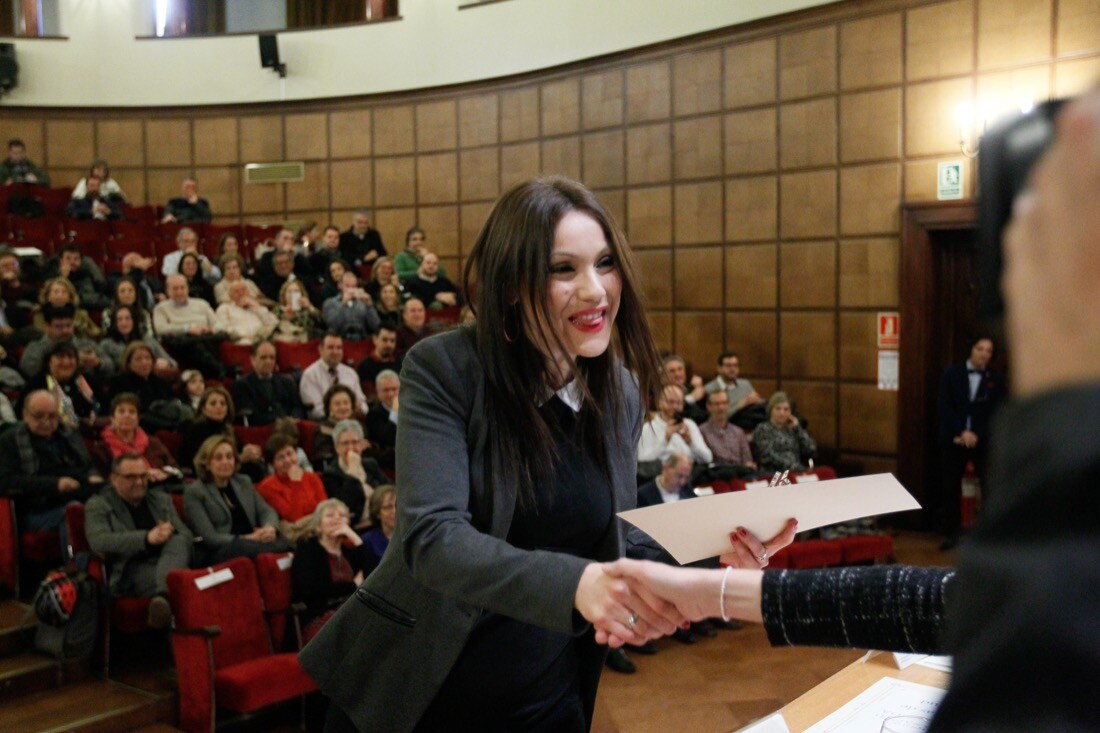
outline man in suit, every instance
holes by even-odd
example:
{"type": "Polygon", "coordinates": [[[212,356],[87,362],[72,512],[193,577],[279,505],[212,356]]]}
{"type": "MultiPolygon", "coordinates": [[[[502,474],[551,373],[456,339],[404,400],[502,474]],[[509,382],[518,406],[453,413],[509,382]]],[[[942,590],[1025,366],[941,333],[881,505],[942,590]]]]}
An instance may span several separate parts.
{"type": "Polygon", "coordinates": [[[364,209],[360,209],[354,213],[351,227],[339,236],[339,249],[341,257],[344,261],[356,266],[373,262],[377,258],[387,254],[378,231],[371,227],[369,212],[364,209]]]}
{"type": "Polygon", "coordinates": [[[110,486],[87,502],[85,531],[92,550],[105,556],[110,563],[109,589],[115,595],[151,598],[146,621],[151,628],[163,628],[171,617],[167,597],[166,577],[171,570],[188,568],[191,559],[193,539],[191,532],[179,517],[169,496],[164,492],[148,490],[148,465],[143,457],[136,453],[124,453],[112,462],[110,486]]]}
{"type": "Polygon", "coordinates": [[[683,453],[673,452],[663,460],[661,473],[648,482],[638,487],[638,508],[674,502],[694,497],[691,481],[694,463],[690,456],[683,453]]]}
{"type": "Polygon", "coordinates": [[[244,415],[247,410],[249,424],[257,426],[268,425],[283,417],[302,419],[306,417],[297,388],[292,378],[286,375],[276,374],[276,346],[270,341],[260,341],[253,346],[251,360],[252,372],[234,382],[232,392],[237,414],[244,415]]]}
{"type": "Polygon", "coordinates": [[[940,379],[938,402],[940,423],[939,432],[941,487],[939,513],[939,527],[946,537],[943,549],[949,549],[956,544],[961,527],[961,478],[969,461],[973,461],[983,486],[987,485],[985,478],[985,469],[990,433],[990,418],[1006,391],[1003,375],[993,371],[988,367],[994,351],[993,339],[983,336],[971,340],[968,359],[948,367],[940,379]]]}
{"type": "Polygon", "coordinates": [[[376,459],[383,468],[394,468],[394,455],[397,433],[400,380],[398,373],[388,369],[380,372],[375,379],[378,402],[371,405],[367,415],[367,437],[376,449],[376,459]]]}

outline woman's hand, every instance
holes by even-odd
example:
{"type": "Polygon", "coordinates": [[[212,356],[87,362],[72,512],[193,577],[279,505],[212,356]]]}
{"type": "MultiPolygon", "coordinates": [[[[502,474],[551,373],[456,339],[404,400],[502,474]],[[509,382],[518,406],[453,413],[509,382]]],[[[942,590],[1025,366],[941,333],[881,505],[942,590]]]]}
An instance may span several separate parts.
{"type": "Polygon", "coordinates": [[[724,565],[736,568],[753,569],[762,569],[767,566],[770,558],[777,552],[788,545],[793,541],[797,528],[797,520],[792,518],[787,520],[786,524],[780,532],[769,540],[762,542],[753,534],[741,526],[729,535],[733,551],[720,556],[720,562],[724,565]]]}
{"type": "Polygon", "coordinates": [[[291,481],[296,482],[301,481],[304,475],[304,472],[299,463],[294,463],[288,470],[288,477],[291,481]]]}
{"type": "Polygon", "coordinates": [[[151,467],[148,473],[150,481],[159,482],[166,480],[168,478],[168,474],[161,469],[151,467]]]}
{"type": "Polygon", "coordinates": [[[633,592],[629,584],[606,573],[602,565],[593,562],[585,568],[577,588],[574,605],[578,612],[595,627],[597,643],[618,647],[625,643],[642,644],[649,640],[670,634],[686,620],[673,605],[645,592],[641,594],[633,592]]]}
{"type": "Polygon", "coordinates": [[[243,448],[240,454],[240,461],[243,463],[258,461],[262,459],[262,451],[258,445],[252,444],[246,444],[243,448]]]}
{"type": "Polygon", "coordinates": [[[363,544],[362,538],[349,525],[345,524],[339,532],[339,536],[343,538],[344,543],[353,547],[357,547],[363,544]]]}
{"type": "Polygon", "coordinates": [[[624,559],[602,566],[607,574],[626,581],[635,593],[652,595],[674,605],[678,612],[691,621],[721,616],[724,610],[726,617],[755,622],[761,622],[761,572],[754,570],[730,570],[727,578],[727,571],[676,567],[656,562],[624,559]],[[720,599],[725,579],[725,603],[720,599]]]}

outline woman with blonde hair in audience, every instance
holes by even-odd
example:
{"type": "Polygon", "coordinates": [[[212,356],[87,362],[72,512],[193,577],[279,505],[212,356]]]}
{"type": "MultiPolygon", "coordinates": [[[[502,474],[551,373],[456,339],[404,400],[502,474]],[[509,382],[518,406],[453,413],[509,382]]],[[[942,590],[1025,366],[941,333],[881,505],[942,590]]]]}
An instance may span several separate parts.
{"type": "Polygon", "coordinates": [[[264,454],[273,472],[257,484],[257,490],[280,517],[280,527],[284,534],[293,541],[301,536],[307,525],[309,516],[320,502],[329,497],[319,475],[314,472],[303,470],[299,462],[297,441],[290,436],[282,433],[273,433],[264,446],[264,454]]]}
{"type": "Polygon", "coordinates": [[[101,328],[109,334],[109,330],[114,321],[114,314],[121,307],[126,306],[131,308],[132,314],[139,325],[142,334],[153,335],[152,315],[144,302],[135,280],[128,275],[119,278],[114,285],[111,303],[101,313],[101,328]]]}
{"type": "MultiPolygon", "coordinates": [[[[199,400],[195,419],[181,428],[182,439],[178,457],[181,467],[188,472],[193,464],[194,458],[204,441],[217,434],[229,438],[236,445],[237,441],[232,427],[235,415],[233,401],[227,389],[221,386],[214,386],[206,389],[199,400]]],[[[238,454],[242,469],[247,471],[252,478],[262,477],[265,472],[262,460],[262,452],[259,446],[248,443],[238,454]]]]}
{"type": "Polygon", "coordinates": [[[216,435],[205,440],[194,457],[193,466],[198,481],[187,486],[184,491],[185,520],[196,535],[202,537],[198,561],[207,564],[215,564],[237,557],[252,557],[265,552],[282,552],[292,549],[291,543],[279,534],[277,514],[256,491],[250,478],[238,471],[238,458],[233,441],[226,436],[216,435]]]}
{"type": "Polygon", "coordinates": [[[369,281],[363,283],[362,287],[371,297],[375,302],[379,299],[382,286],[392,284],[401,290],[401,281],[397,276],[393,260],[387,254],[378,258],[373,262],[369,281]]]}
{"type": "Polygon", "coordinates": [[[372,528],[363,534],[362,538],[366,546],[370,549],[376,560],[380,562],[388,546],[396,527],[396,490],[392,484],[386,484],[377,487],[370,497],[368,508],[372,528]]]}
{"type": "Polygon", "coordinates": [[[87,311],[80,307],[80,300],[76,288],[68,278],[62,277],[48,279],[39,292],[38,303],[33,319],[33,328],[45,333],[46,325],[42,312],[42,307],[47,304],[58,307],[70,304],[75,308],[75,314],[73,320],[74,336],[78,338],[99,339],[102,335],[102,330],[92,320],[87,311]]]}
{"type": "Polygon", "coordinates": [[[246,276],[246,264],[244,259],[241,255],[234,253],[221,256],[217,262],[218,266],[222,273],[222,279],[215,284],[213,288],[216,302],[220,304],[230,302],[229,291],[231,285],[236,282],[242,282],[247,286],[249,294],[259,302],[269,303],[256,284],[246,276]]]}
{"type": "Polygon", "coordinates": [[[387,283],[380,288],[380,293],[375,305],[381,324],[387,325],[396,330],[401,322],[403,305],[401,300],[400,289],[392,283],[387,283]]]}
{"type": "Polygon", "coordinates": [[[797,417],[793,414],[789,397],[785,392],[777,391],[767,401],[768,420],[758,425],[753,432],[752,437],[761,470],[766,472],[789,471],[801,471],[806,469],[806,463],[816,450],[816,444],[801,425],[797,417]]]}
{"type": "Polygon", "coordinates": [[[111,324],[107,329],[105,338],[100,342],[100,346],[121,370],[125,370],[123,360],[128,349],[136,343],[145,346],[152,354],[154,372],[163,379],[172,380],[178,373],[178,365],[153,335],[151,329],[146,329],[137,315],[138,311],[132,306],[122,305],[117,307],[111,324]]]}
{"type": "Polygon", "coordinates": [[[306,608],[301,617],[303,642],[312,639],[339,607],[377,566],[377,562],[359,536],[350,526],[348,508],[339,499],[328,499],[319,503],[309,517],[308,527],[302,539],[297,543],[291,571],[294,602],[304,603],[306,608]]]}
{"type": "Polygon", "coordinates": [[[131,392],[121,392],[113,397],[110,404],[110,422],[103,429],[92,453],[97,460],[102,473],[109,473],[112,461],[126,453],[136,453],[144,457],[149,466],[149,481],[151,485],[161,484],[182,477],[174,458],[164,443],[154,436],[149,435],[140,425],[142,403],[138,395],[131,392]]]}
{"type": "Polygon", "coordinates": [[[283,284],[279,292],[279,301],[275,306],[274,315],[279,319],[271,339],[278,341],[296,343],[303,343],[317,337],[323,330],[323,319],[320,311],[311,302],[306,288],[302,281],[295,279],[283,284]]]}

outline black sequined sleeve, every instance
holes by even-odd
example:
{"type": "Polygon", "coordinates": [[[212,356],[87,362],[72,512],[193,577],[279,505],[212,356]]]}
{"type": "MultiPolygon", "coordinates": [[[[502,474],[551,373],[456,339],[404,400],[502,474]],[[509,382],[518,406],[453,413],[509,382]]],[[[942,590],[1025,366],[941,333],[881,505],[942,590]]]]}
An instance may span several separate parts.
{"type": "Polygon", "coordinates": [[[765,572],[762,593],[762,613],[769,640],[774,646],[795,645],[833,646],[935,654],[943,652],[942,639],[945,597],[955,575],[954,569],[893,565],[815,570],[788,570],[765,572]]]}

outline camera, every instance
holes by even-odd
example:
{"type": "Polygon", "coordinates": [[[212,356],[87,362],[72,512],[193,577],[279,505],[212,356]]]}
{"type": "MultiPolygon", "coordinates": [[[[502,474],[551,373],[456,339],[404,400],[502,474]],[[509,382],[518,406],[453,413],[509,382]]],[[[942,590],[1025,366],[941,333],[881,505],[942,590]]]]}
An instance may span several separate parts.
{"type": "Polygon", "coordinates": [[[1003,260],[1001,239],[1012,212],[1013,200],[1026,188],[1031,168],[1046,148],[1054,134],[1054,121],[1065,100],[1053,100],[1038,105],[1031,111],[1004,121],[987,131],[981,140],[978,165],[981,188],[979,196],[979,224],[977,250],[977,263],[979,279],[978,316],[991,331],[1001,334],[1004,305],[1000,284],[1003,260]]]}

